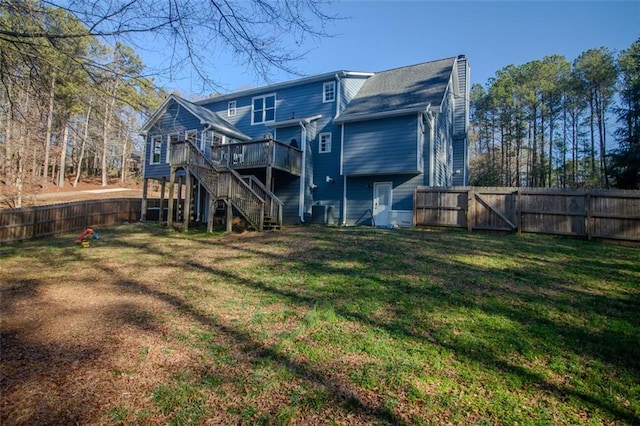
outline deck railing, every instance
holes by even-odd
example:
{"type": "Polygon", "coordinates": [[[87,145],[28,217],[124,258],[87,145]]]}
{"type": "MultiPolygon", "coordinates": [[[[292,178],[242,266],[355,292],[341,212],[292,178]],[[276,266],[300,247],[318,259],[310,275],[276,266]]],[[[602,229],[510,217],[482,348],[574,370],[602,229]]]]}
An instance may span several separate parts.
{"type": "Polygon", "coordinates": [[[220,145],[213,145],[211,153],[211,158],[213,163],[220,167],[225,167],[237,169],[257,168],[271,166],[298,176],[301,174],[302,155],[302,151],[296,148],[271,139],[267,139],[259,141],[242,142],[220,145]]]}
{"type": "Polygon", "coordinates": [[[217,166],[210,160],[191,142],[180,142],[172,144],[170,162],[173,167],[185,167],[192,173],[211,195],[212,199],[227,198],[242,214],[249,223],[258,230],[262,230],[265,211],[265,199],[258,194],[235,170],[217,166]]]}
{"type": "Polygon", "coordinates": [[[269,216],[273,220],[275,220],[278,225],[282,225],[283,215],[283,202],[274,194],[269,190],[254,176],[244,176],[242,177],[245,181],[261,198],[265,200],[265,204],[264,208],[265,216],[269,216]]]}

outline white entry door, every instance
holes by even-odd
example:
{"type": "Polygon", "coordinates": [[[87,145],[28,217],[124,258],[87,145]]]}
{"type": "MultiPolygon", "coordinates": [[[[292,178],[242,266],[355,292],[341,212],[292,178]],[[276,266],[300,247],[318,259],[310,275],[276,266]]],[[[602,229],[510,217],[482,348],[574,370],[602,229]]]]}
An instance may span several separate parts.
{"type": "Polygon", "coordinates": [[[373,190],[373,217],[376,226],[385,226],[389,225],[390,213],[392,206],[392,182],[375,182],[373,190]]]}

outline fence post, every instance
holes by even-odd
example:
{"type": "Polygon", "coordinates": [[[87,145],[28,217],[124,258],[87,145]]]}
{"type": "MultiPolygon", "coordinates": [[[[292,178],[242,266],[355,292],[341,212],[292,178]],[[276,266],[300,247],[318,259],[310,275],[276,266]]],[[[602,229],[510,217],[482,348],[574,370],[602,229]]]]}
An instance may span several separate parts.
{"type": "Polygon", "coordinates": [[[468,188],[467,193],[467,208],[466,217],[467,225],[467,229],[470,233],[473,229],[474,211],[474,206],[475,202],[474,198],[474,193],[471,188],[468,188]]]}
{"type": "Polygon", "coordinates": [[[521,191],[519,186],[516,190],[516,218],[517,234],[520,235],[522,234],[522,204],[521,191]]]}
{"type": "Polygon", "coordinates": [[[592,215],[591,208],[591,195],[590,191],[587,191],[585,199],[585,211],[586,221],[585,225],[587,237],[588,240],[591,240],[592,236],[592,220],[591,213],[592,215]]]}
{"type": "Polygon", "coordinates": [[[33,211],[33,221],[32,226],[31,239],[33,239],[37,237],[36,229],[37,227],[38,220],[38,215],[39,209],[34,208],[33,211]]]}

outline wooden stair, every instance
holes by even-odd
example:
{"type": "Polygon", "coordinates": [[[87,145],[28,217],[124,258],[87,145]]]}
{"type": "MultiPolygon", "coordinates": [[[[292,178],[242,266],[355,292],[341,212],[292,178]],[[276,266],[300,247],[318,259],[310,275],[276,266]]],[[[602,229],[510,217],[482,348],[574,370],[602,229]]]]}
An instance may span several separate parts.
{"type": "MultiPolygon", "coordinates": [[[[282,229],[282,217],[283,203],[254,176],[241,176],[235,170],[224,167],[217,166],[212,162],[190,141],[173,143],[171,151],[170,163],[172,170],[172,176],[175,176],[175,170],[181,168],[195,177],[210,195],[212,201],[217,200],[228,200],[244,219],[250,227],[258,231],[282,229]]],[[[214,212],[210,212],[211,217],[214,212]]]]}

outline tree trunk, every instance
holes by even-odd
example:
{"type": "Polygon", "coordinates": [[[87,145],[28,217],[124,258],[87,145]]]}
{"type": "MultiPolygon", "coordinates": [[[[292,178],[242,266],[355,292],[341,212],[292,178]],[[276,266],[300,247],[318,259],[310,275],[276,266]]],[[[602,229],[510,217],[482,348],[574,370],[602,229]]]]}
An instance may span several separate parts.
{"type": "Polygon", "coordinates": [[[89,122],[91,110],[91,103],[87,111],[84,129],[83,137],[81,141],[80,155],[78,160],[77,171],[74,182],[73,186],[76,188],[79,181],[82,170],[82,162],[84,157],[84,153],[87,139],[88,138],[89,122]]]}
{"type": "Polygon", "coordinates": [[[58,177],[58,185],[60,188],[64,187],[65,182],[66,164],[66,160],[68,139],[69,127],[69,123],[65,123],[64,125],[62,139],[61,144],[60,163],[60,167],[58,177]]]}
{"type": "Polygon", "coordinates": [[[49,167],[49,163],[51,144],[51,130],[52,126],[54,105],[55,87],[56,78],[54,73],[51,79],[51,85],[49,95],[49,102],[47,116],[46,128],[44,145],[44,159],[43,182],[43,188],[46,188],[48,183],[49,167]]]}

